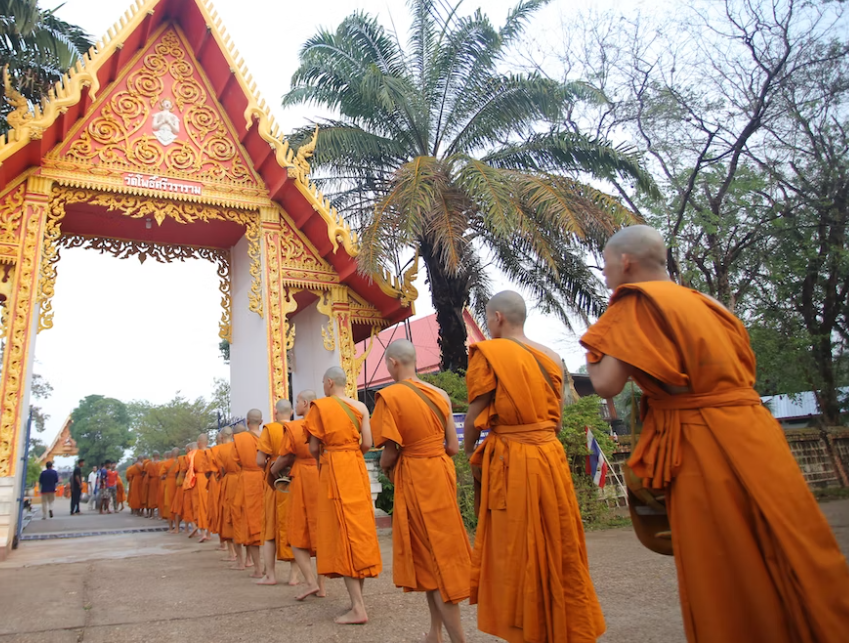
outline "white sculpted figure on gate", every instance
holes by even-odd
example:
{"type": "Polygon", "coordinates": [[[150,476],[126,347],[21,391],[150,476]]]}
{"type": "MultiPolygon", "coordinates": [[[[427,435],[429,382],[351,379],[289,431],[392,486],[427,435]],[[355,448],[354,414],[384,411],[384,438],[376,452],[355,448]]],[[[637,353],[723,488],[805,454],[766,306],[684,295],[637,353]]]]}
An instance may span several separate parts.
{"type": "Polygon", "coordinates": [[[170,100],[166,98],[161,101],[160,105],[162,109],[153,115],[153,128],[154,134],[158,141],[165,146],[169,145],[175,141],[180,130],[180,120],[178,116],[172,112],[173,104],[170,100]]]}

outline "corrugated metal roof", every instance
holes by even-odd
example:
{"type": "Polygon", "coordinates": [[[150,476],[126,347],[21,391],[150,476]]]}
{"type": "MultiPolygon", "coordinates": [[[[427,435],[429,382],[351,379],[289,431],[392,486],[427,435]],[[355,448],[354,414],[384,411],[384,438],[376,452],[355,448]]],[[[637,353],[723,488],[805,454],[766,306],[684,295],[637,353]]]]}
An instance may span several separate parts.
{"type": "MultiPolygon", "coordinates": [[[[814,392],[808,391],[793,395],[787,395],[765,396],[760,399],[769,407],[774,417],[778,420],[796,418],[803,418],[819,416],[820,413],[814,392]]],[[[849,387],[844,387],[837,390],[844,394],[849,393],[849,387]]]]}

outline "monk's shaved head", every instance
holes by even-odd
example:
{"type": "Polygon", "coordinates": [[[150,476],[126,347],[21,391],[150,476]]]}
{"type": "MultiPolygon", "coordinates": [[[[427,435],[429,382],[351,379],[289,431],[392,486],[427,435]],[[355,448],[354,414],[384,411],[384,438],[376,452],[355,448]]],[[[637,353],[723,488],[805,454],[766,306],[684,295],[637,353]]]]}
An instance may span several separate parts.
{"type": "Polygon", "coordinates": [[[646,267],[658,267],[666,269],[666,244],[661,234],[652,227],[644,225],[635,225],[621,229],[611,237],[606,245],[606,249],[621,255],[629,255],[633,260],[644,263],[646,267]]]}
{"type": "Polygon", "coordinates": [[[292,406],[290,400],[279,400],[275,406],[275,412],[282,414],[291,414],[292,410],[292,406]]]}
{"type": "Polygon", "coordinates": [[[338,386],[347,386],[347,377],[343,369],[338,366],[334,366],[326,370],[324,375],[324,379],[329,380],[338,386]]]}
{"type": "Polygon", "coordinates": [[[317,397],[316,392],[310,389],[306,389],[308,390],[301,391],[298,395],[299,398],[306,402],[312,403],[317,397]]]}
{"type": "Polygon", "coordinates": [[[209,438],[208,434],[206,433],[202,433],[198,435],[197,442],[200,446],[201,444],[205,447],[208,444],[209,438]]]}
{"type": "Polygon", "coordinates": [[[488,302],[486,308],[488,314],[492,315],[497,312],[503,316],[505,322],[514,326],[523,326],[527,316],[527,310],[525,302],[520,294],[514,291],[507,290],[498,293],[491,298],[488,302]]]}
{"type": "Polygon", "coordinates": [[[238,423],[233,427],[232,432],[233,430],[233,435],[243,432],[247,430],[247,427],[242,423],[238,423]]]}
{"type": "Polygon", "coordinates": [[[262,412],[258,409],[252,409],[247,413],[246,420],[248,427],[254,426],[259,426],[262,422],[262,412]]]}
{"type": "Polygon", "coordinates": [[[393,359],[400,364],[408,366],[415,366],[416,362],[416,352],[414,344],[410,341],[406,339],[400,339],[392,342],[387,348],[385,352],[385,357],[393,359]]]}

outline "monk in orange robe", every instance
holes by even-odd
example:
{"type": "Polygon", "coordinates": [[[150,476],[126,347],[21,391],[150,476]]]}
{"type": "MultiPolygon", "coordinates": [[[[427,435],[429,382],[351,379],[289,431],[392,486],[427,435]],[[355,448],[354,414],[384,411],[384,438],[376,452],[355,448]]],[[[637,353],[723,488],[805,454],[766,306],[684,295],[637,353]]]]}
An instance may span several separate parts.
{"type": "Polygon", "coordinates": [[[198,447],[195,455],[194,466],[196,477],[196,482],[193,492],[193,499],[197,524],[196,529],[200,531],[199,543],[210,541],[209,528],[208,503],[208,483],[211,472],[208,456],[208,434],[202,432],[198,437],[197,443],[198,447]]]}
{"type": "Polygon", "coordinates": [[[142,456],[141,467],[141,510],[139,514],[143,517],[145,516],[148,506],[148,500],[150,480],[148,476],[148,467],[151,461],[146,455],[142,456]]]}
{"type": "Polygon", "coordinates": [[[302,419],[283,423],[284,433],[278,457],[273,466],[271,472],[274,477],[281,473],[288,473],[291,479],[288,491],[289,497],[288,520],[286,535],[296,563],[306,582],[306,590],[297,596],[295,600],[303,600],[309,596],[326,597],[325,577],[320,575],[316,578],[310,558],[316,555],[317,531],[317,512],[319,481],[317,462],[310,452],[304,419],[308,412],[311,404],[317,398],[313,390],[306,390],[299,393],[296,399],[296,412],[302,419]]]}
{"type": "Polygon", "coordinates": [[[174,529],[173,533],[179,534],[181,530],[185,492],[183,486],[187,469],[186,455],[179,455],[177,459],[177,475],[175,481],[175,493],[171,508],[171,513],[174,524],[174,529]]]}
{"type": "MultiPolygon", "coordinates": [[[[234,444],[233,457],[239,468],[236,480],[236,490],[233,511],[234,543],[247,548],[247,557],[251,559],[254,569],[251,578],[261,578],[260,565],[260,545],[262,541],[265,473],[257,464],[257,453],[262,424],[262,412],[253,408],[247,415],[247,431],[234,434],[234,444]]],[[[247,566],[241,547],[237,547],[238,562],[232,569],[244,570],[247,566]]]]}
{"type": "Polygon", "coordinates": [[[129,486],[128,501],[132,515],[139,515],[141,508],[141,489],[142,485],[141,468],[141,458],[139,457],[134,464],[129,467],[126,472],[127,481],[129,486]]]}
{"type": "Polygon", "coordinates": [[[289,494],[277,491],[272,482],[270,471],[280,450],[284,432],[283,423],[291,419],[292,410],[291,403],[287,400],[279,400],[275,407],[275,422],[266,424],[262,430],[257,448],[257,465],[264,470],[265,474],[262,541],[265,570],[264,576],[256,583],[260,585],[276,585],[276,560],[290,561],[289,585],[297,585],[292,551],[288,544],[286,529],[288,521],[289,494]]]}
{"type": "Polygon", "coordinates": [[[151,459],[145,467],[145,478],[148,486],[147,497],[147,518],[153,518],[158,507],[160,475],[160,453],[154,452],[151,459]]]}
{"type": "Polygon", "coordinates": [[[471,549],[457,501],[456,470],[451,457],[460,451],[449,398],[444,391],[420,380],[416,375],[416,352],[413,343],[404,339],[390,343],[385,353],[386,368],[396,384],[379,390],[371,422],[375,445],[384,448],[379,464],[394,485],[393,536],[393,577],[395,585],[407,591],[422,591],[426,593],[431,619],[431,628],[425,643],[439,643],[444,623],[452,643],[463,643],[465,639],[460,616],[459,603],[469,598],[470,559],[471,549]]]}
{"type": "Polygon", "coordinates": [[[318,502],[317,568],[319,574],[334,577],[342,576],[351,599],[352,609],[347,613],[334,619],[337,624],[362,624],[368,621],[362,591],[365,578],[379,576],[382,566],[371,495],[370,483],[363,455],[373,446],[367,407],[358,401],[345,397],[347,378],[341,367],[330,367],[323,377],[324,398],[313,402],[306,419],[305,428],[310,437],[310,451],[316,459],[320,459],[320,484],[318,502]]]}
{"type": "Polygon", "coordinates": [[[191,442],[186,447],[185,465],[186,469],[183,479],[183,494],[181,518],[186,524],[186,530],[190,539],[197,534],[198,530],[197,523],[196,502],[194,490],[197,483],[197,473],[195,470],[195,460],[198,450],[196,442],[191,442]]]}
{"type": "Polygon", "coordinates": [[[630,377],[642,388],[643,432],[627,464],[648,489],[662,490],[668,512],[686,635],[691,643],[742,641],[754,643],[838,643],[849,639],[849,569],[829,527],[803,477],[779,425],[764,406],[755,390],[755,360],[744,325],[716,300],[671,282],[666,272],[666,246],[660,234],[646,226],[633,226],[616,233],[606,245],[604,275],[613,293],[608,310],[580,341],[588,350],[589,375],[598,394],[610,398],[621,391],[630,377]]]}
{"type": "Polygon", "coordinates": [[[237,479],[240,469],[234,454],[235,448],[233,437],[236,432],[244,429],[239,427],[235,429],[225,426],[220,433],[221,446],[217,454],[221,467],[221,486],[219,500],[221,508],[219,518],[219,533],[222,539],[227,545],[229,552],[229,556],[221,560],[227,562],[236,562],[240,559],[234,540],[233,507],[235,502],[237,487],[237,479]]]}
{"type": "Polygon", "coordinates": [[[125,488],[122,479],[119,474],[116,485],[117,486],[116,493],[116,505],[118,505],[117,511],[122,511],[124,507],[125,497],[125,488]]]}
{"type": "Polygon", "coordinates": [[[567,459],[558,437],[564,389],[562,359],[550,349],[527,338],[524,333],[525,301],[515,292],[506,291],[493,296],[486,308],[487,325],[493,339],[471,345],[466,379],[470,404],[464,423],[464,448],[481,483],[479,516],[472,560],[470,603],[478,605],[478,628],[512,643],[530,641],[551,643],[596,641],[606,629],[601,609],[590,577],[584,531],[567,459]],[[475,448],[482,429],[490,429],[485,441],[475,448]]]}
{"type": "Polygon", "coordinates": [[[161,495],[162,499],[160,507],[160,514],[169,524],[169,533],[173,531],[173,522],[172,505],[176,490],[176,479],[179,467],[178,457],[179,453],[178,449],[173,449],[168,455],[168,459],[164,462],[160,468],[161,473],[160,480],[161,495]]]}
{"type": "Polygon", "coordinates": [[[208,467],[210,474],[208,478],[207,503],[209,530],[210,535],[219,534],[219,546],[217,549],[222,551],[226,550],[226,546],[220,535],[220,502],[221,470],[222,466],[218,456],[218,452],[221,446],[221,433],[219,432],[216,444],[211,447],[207,450],[208,467]]]}

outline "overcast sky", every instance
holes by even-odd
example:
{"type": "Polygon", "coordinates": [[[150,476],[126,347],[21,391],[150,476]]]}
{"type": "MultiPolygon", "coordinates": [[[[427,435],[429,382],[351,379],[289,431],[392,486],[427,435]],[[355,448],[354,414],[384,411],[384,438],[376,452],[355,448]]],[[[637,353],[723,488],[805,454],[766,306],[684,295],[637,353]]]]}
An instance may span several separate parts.
{"type": "MultiPolygon", "coordinates": [[[[215,265],[199,260],[163,265],[149,260],[142,266],[137,259],[118,260],[90,250],[62,251],[54,300],[55,326],[37,337],[35,370],[55,387],[51,398],[40,403],[50,416],[45,433],[36,436],[49,444],[79,400],[90,394],[100,394],[124,400],[143,399],[163,404],[178,392],[187,397],[210,396],[214,376],[230,377],[218,353],[219,296],[215,265]]],[[[409,19],[404,0],[312,0],[308,2],[272,2],[268,0],[215,0],[214,4],[234,42],[284,131],[300,126],[318,113],[308,108],[282,110],[279,103],[296,68],[301,44],[320,27],[334,28],[356,8],[378,15],[382,23],[405,34],[409,19]]],[[[97,39],[112,26],[126,6],[121,0],[66,0],[58,16],[79,25],[97,39]]],[[[537,13],[529,33],[545,33],[579,10],[591,7],[653,6],[654,2],[607,0],[559,0],[537,13]]],[[[559,322],[532,313],[527,334],[555,346],[573,371],[584,362],[575,336],[569,334],[559,322]]],[[[482,6],[496,25],[501,23],[515,0],[466,0],[462,7],[469,13],[482,6]]],[[[421,296],[416,305],[418,316],[433,312],[421,272],[417,285],[421,296]]],[[[49,0],[42,0],[41,6],[51,6],[49,0]]]]}

